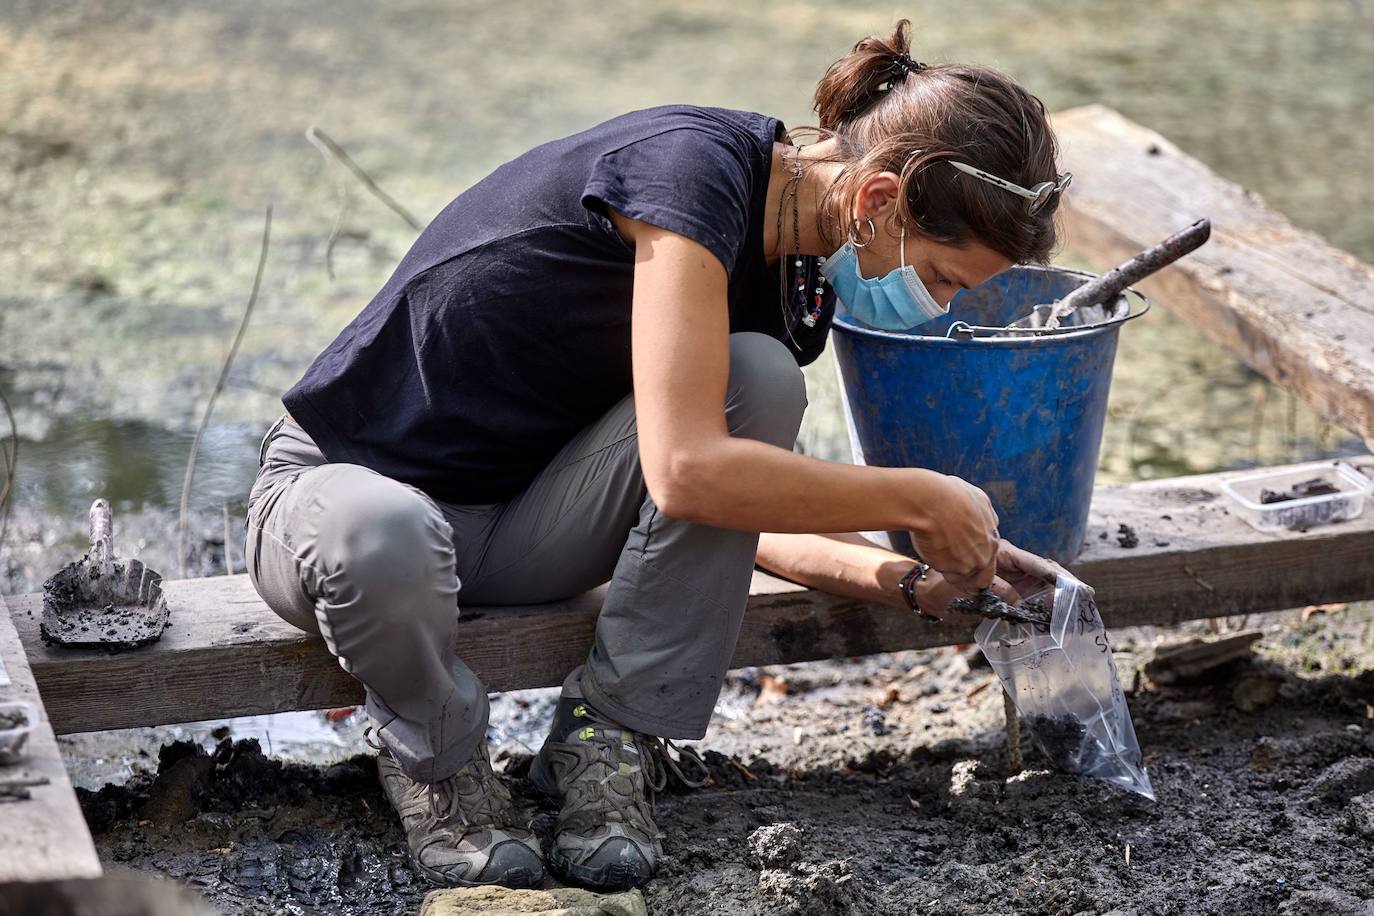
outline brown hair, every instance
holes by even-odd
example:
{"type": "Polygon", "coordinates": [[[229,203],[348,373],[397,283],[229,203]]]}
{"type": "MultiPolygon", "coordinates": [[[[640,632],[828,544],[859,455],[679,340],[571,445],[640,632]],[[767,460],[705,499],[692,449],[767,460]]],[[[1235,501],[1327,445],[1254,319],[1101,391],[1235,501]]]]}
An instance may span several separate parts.
{"type": "Polygon", "coordinates": [[[989,68],[951,64],[915,65],[904,75],[896,60],[910,51],[909,20],[902,19],[888,39],[870,35],[828,69],[816,89],[814,107],[820,118],[819,134],[836,138],[844,169],[825,194],[818,209],[818,232],[827,243],[840,244],[831,232],[846,222],[838,215],[850,212],[854,191],[867,176],[883,171],[898,173],[903,190],[898,203],[898,218],[906,228],[939,242],[960,245],[976,239],[1016,263],[1046,263],[1055,248],[1058,193],[1034,216],[1026,214],[1026,199],[955,169],[941,160],[959,160],[1028,188],[1057,178],[1057,145],[1042,102],[1006,75],[989,68]]]}

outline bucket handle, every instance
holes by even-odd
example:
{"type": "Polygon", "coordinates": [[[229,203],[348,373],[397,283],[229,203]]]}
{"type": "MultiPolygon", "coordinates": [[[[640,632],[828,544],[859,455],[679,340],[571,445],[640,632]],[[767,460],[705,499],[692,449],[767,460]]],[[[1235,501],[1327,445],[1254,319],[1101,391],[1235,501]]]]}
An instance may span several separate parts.
{"type": "Polygon", "coordinates": [[[1088,327],[1024,328],[976,326],[963,321],[955,321],[946,332],[945,338],[965,340],[981,337],[1039,337],[1075,333],[1107,327],[1114,324],[1121,324],[1144,315],[1150,309],[1150,302],[1145,296],[1132,288],[1124,289],[1122,295],[1127,296],[1127,313],[1088,327]],[[1137,298],[1141,307],[1135,311],[1130,295],[1137,298]]]}

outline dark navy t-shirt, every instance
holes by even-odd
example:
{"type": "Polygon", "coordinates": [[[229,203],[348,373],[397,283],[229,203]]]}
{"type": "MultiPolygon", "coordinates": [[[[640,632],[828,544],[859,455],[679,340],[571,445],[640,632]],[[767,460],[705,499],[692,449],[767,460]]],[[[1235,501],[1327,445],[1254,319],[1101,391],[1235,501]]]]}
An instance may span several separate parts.
{"type": "Polygon", "coordinates": [[[765,332],[789,345],[801,366],[814,360],[824,347],[834,305],[828,286],[822,317],[812,329],[782,309],[778,268],[763,261],[763,221],[773,142],[784,138],[781,121],[758,113],[673,104],[629,113],[569,137],[544,144],[501,166],[453,200],[422,233],[382,290],[316,359],[282,402],[330,461],[361,464],[453,504],[503,502],[518,494],[577,432],[592,423],[632,390],[630,322],[634,255],[606,215],[605,207],[697,240],[719,258],[727,271],[730,330],[765,332]]]}

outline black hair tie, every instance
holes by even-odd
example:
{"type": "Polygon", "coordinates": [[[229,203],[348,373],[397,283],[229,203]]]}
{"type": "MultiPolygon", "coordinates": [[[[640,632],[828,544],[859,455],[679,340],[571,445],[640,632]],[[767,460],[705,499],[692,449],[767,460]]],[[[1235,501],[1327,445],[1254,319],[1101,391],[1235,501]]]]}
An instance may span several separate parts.
{"type": "Polygon", "coordinates": [[[911,72],[919,72],[927,68],[927,64],[912,59],[908,53],[904,51],[897,54],[893,59],[891,70],[894,79],[904,78],[911,72]]]}

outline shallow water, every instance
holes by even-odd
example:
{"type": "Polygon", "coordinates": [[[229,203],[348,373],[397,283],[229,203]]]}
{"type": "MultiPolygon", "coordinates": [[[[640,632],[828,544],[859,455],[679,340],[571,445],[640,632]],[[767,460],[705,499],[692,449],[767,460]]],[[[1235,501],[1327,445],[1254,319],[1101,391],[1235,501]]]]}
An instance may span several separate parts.
{"type": "MultiPolygon", "coordinates": [[[[609,3],[575,13],[545,0],[509,7],[486,0],[457,8],[419,0],[377,6],[349,0],[321,9],[303,3],[21,2],[0,9],[0,202],[0,384],[16,403],[21,431],[18,503],[34,513],[74,520],[59,534],[77,548],[89,500],[104,494],[120,514],[167,511],[177,506],[190,439],[240,317],[255,267],[263,207],[273,201],[277,213],[261,300],[199,456],[192,505],[206,528],[226,509],[238,515],[256,469],[257,439],[280,410],[279,395],[379,287],[414,236],[410,229],[350,180],[330,277],[324,252],[339,200],[338,168],[328,167],[301,135],[312,122],[329,131],[394,196],[425,220],[461,189],[525,148],[629,109],[680,99],[764,111],[804,125],[809,93],[826,65],[863,34],[891,24],[889,7],[818,3],[609,3]]],[[[1042,7],[976,0],[953,16],[917,21],[917,57],[985,62],[1012,72],[1056,110],[1094,101],[1116,107],[1363,259],[1374,260],[1374,177],[1364,166],[1374,155],[1374,22],[1366,2],[1140,3],[1074,1],[1042,7]]],[[[1164,312],[1158,310],[1123,333],[1099,480],[1112,481],[1296,459],[1353,449],[1355,443],[1164,312]]],[[[829,361],[809,372],[813,401],[803,440],[809,451],[833,458],[846,454],[829,361]]]]}

